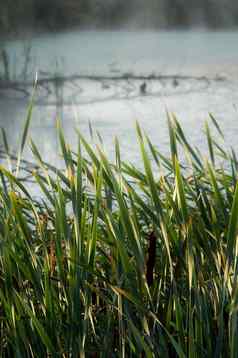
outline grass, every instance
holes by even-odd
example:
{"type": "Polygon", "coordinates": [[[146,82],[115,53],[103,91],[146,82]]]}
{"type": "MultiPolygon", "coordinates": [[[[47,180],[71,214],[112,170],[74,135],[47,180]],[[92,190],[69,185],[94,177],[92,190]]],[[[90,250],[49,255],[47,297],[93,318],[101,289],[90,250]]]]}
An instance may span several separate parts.
{"type": "Polygon", "coordinates": [[[238,287],[237,283],[238,261],[237,227],[238,217],[238,194],[237,175],[238,163],[234,151],[228,151],[218,144],[218,136],[223,142],[223,135],[214,117],[210,116],[213,132],[207,123],[205,130],[210,158],[203,158],[199,151],[191,146],[175,116],[167,115],[171,149],[171,157],[165,158],[137,124],[137,134],[144,170],[139,170],[134,166],[121,160],[119,142],[115,141],[115,163],[110,162],[99,145],[96,152],[79,132],[77,153],[73,152],[65,140],[59,124],[58,133],[65,170],[60,170],[44,162],[34,143],[30,144],[37,166],[32,174],[41,194],[41,199],[34,199],[28,191],[29,185],[20,179],[21,158],[28,134],[31,105],[16,163],[12,159],[5,134],[3,140],[9,169],[2,165],[0,173],[0,357],[177,357],[181,358],[222,357],[238,357],[238,287]],[[182,149],[186,155],[186,161],[180,162],[179,156],[182,149]]]}

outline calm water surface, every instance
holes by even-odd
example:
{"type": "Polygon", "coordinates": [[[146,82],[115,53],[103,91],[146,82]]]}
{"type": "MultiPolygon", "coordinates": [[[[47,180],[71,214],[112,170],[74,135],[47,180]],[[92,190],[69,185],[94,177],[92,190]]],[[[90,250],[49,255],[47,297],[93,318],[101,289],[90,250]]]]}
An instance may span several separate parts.
{"type": "MultiPolygon", "coordinates": [[[[138,164],[139,156],[134,127],[136,119],[162,151],[166,153],[168,149],[168,138],[166,122],[166,108],[176,113],[190,141],[206,153],[206,144],[202,131],[203,126],[209,112],[213,113],[225,133],[228,145],[232,145],[238,150],[237,140],[238,130],[238,32],[213,32],[200,31],[178,32],[128,32],[124,31],[110,32],[83,31],[44,35],[22,41],[15,41],[8,44],[7,49],[11,59],[11,71],[13,79],[32,80],[36,70],[42,82],[38,89],[31,127],[31,136],[39,147],[44,158],[58,164],[58,143],[55,127],[57,113],[62,119],[62,125],[67,138],[74,148],[76,141],[75,127],[89,137],[88,125],[90,121],[95,131],[100,131],[107,153],[113,157],[113,139],[116,135],[121,141],[123,157],[138,164]],[[57,76],[64,76],[64,82],[56,83],[45,80],[57,76]],[[146,94],[141,93],[140,87],[146,82],[146,94]]],[[[19,138],[19,134],[24,122],[28,100],[26,93],[32,90],[28,86],[25,91],[10,89],[0,92],[0,125],[6,129],[11,145],[16,148],[19,138]]]]}

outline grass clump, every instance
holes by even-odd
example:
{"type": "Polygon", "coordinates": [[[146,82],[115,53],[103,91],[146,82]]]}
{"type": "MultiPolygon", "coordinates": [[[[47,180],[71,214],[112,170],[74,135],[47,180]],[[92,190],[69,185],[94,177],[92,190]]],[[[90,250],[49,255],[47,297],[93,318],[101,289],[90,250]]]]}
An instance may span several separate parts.
{"type": "MultiPolygon", "coordinates": [[[[75,154],[65,141],[61,128],[57,129],[66,171],[61,171],[43,161],[35,145],[31,142],[31,148],[36,160],[37,167],[33,174],[35,182],[42,194],[38,201],[28,193],[28,187],[19,177],[20,158],[25,144],[29,122],[28,118],[17,163],[17,173],[13,163],[10,171],[1,165],[0,206],[0,357],[127,357],[237,357],[238,347],[237,305],[238,301],[237,276],[237,227],[238,211],[237,160],[233,151],[225,151],[214,139],[207,124],[206,131],[210,159],[204,159],[199,152],[190,145],[177,119],[173,116],[168,116],[171,156],[166,159],[151,142],[138,125],[136,129],[144,168],[140,170],[121,160],[119,142],[115,142],[116,163],[110,162],[99,146],[95,152],[82,135],[78,135],[78,150],[75,154]],[[188,161],[179,162],[179,155],[182,147],[188,161]]],[[[211,116],[217,134],[222,138],[222,133],[215,119],[211,116]]],[[[5,135],[4,137],[8,160],[12,161],[5,135]]]]}

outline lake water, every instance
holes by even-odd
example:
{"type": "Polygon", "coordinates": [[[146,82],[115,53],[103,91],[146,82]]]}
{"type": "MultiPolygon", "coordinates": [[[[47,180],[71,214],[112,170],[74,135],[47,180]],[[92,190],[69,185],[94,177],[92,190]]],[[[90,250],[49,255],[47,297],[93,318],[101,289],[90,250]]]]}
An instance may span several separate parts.
{"type": "MultiPolygon", "coordinates": [[[[233,145],[237,150],[238,120],[237,104],[238,106],[238,32],[210,32],[198,31],[160,32],[138,32],[116,31],[112,32],[94,31],[78,31],[54,34],[46,34],[21,41],[12,41],[7,44],[7,50],[11,64],[11,75],[14,80],[32,81],[37,70],[39,82],[31,126],[31,136],[39,148],[44,158],[58,165],[58,141],[56,133],[56,115],[61,116],[63,129],[70,144],[74,147],[77,139],[75,128],[79,129],[85,136],[89,136],[89,121],[95,131],[99,131],[103,139],[105,148],[109,156],[113,157],[113,142],[115,135],[119,138],[124,159],[128,159],[134,163],[139,163],[139,154],[134,127],[137,119],[155,144],[164,152],[168,152],[168,137],[166,119],[166,109],[176,113],[190,141],[205,153],[206,145],[202,129],[210,111],[213,114],[225,132],[228,145],[233,145]],[[58,82],[50,81],[53,77],[59,78],[58,82]],[[141,90],[144,83],[145,91],[141,90]]],[[[26,115],[26,110],[31,86],[20,88],[14,88],[0,91],[0,125],[6,129],[10,143],[16,148],[26,115]]]]}

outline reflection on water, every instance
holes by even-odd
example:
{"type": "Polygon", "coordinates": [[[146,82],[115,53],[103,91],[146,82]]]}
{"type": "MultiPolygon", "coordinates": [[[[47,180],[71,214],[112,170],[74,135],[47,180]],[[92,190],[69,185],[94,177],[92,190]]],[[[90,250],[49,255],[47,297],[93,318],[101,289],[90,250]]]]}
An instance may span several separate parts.
{"type": "MultiPolygon", "coordinates": [[[[238,98],[237,87],[238,50],[236,46],[238,37],[238,33],[174,32],[88,32],[87,31],[37,37],[31,41],[31,65],[27,70],[28,78],[21,78],[25,85],[16,84],[12,88],[0,90],[0,123],[7,131],[11,144],[15,147],[26,116],[28,97],[32,90],[28,82],[34,77],[33,73],[37,69],[39,76],[39,82],[31,127],[31,136],[39,147],[43,156],[57,164],[58,160],[57,152],[58,146],[55,125],[57,115],[61,117],[64,131],[72,147],[76,141],[75,126],[88,136],[88,126],[89,120],[95,129],[101,133],[106,149],[112,157],[113,137],[118,136],[122,145],[123,157],[137,163],[139,156],[135,138],[134,123],[138,120],[154,142],[166,153],[168,140],[165,109],[173,110],[180,119],[190,140],[204,151],[206,146],[201,131],[208,112],[212,112],[226,133],[229,144],[236,146],[236,136],[238,129],[236,106],[238,98]]],[[[13,42],[7,45],[7,50],[11,55],[11,68],[16,80],[21,75],[16,71],[24,66],[22,55],[22,46],[20,42],[13,42]]]]}

